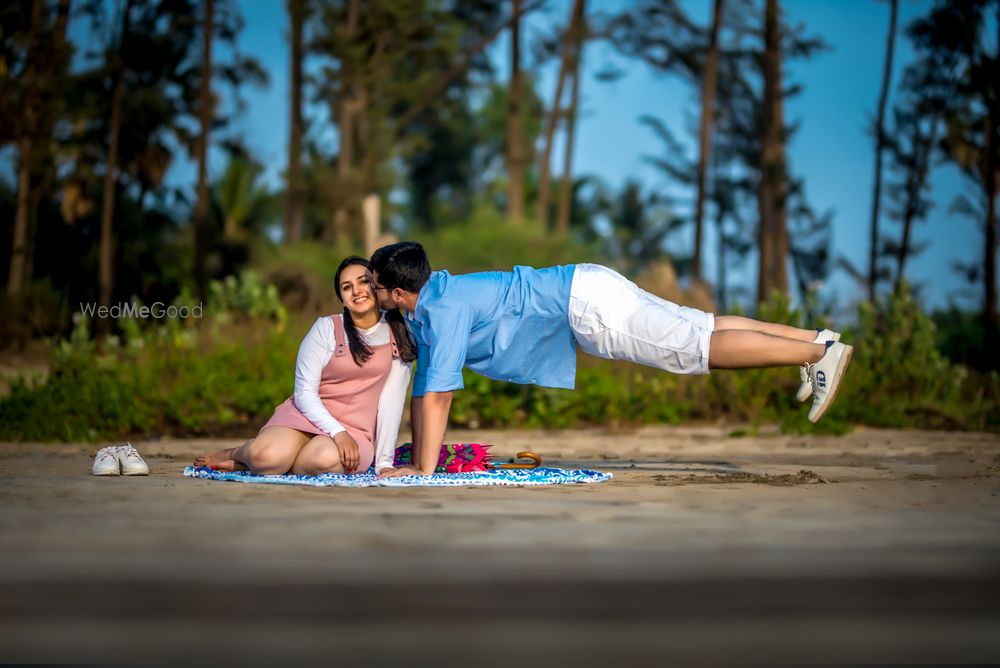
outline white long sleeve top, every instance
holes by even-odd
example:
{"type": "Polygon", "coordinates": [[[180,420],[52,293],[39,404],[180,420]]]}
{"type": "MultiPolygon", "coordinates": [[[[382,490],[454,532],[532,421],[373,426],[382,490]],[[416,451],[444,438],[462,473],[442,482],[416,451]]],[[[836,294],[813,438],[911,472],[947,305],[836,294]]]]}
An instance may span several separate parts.
{"type": "MultiPolygon", "coordinates": [[[[342,425],[325,407],[318,392],[323,370],[330,360],[336,347],[335,331],[331,318],[324,316],[317,320],[302,341],[297,355],[293,401],[298,410],[318,428],[332,437],[346,430],[342,425]]],[[[392,466],[400,422],[413,363],[405,363],[394,356],[387,380],[379,398],[375,436],[375,470],[379,473],[392,466]]],[[[358,328],[359,335],[371,346],[388,344],[390,340],[390,328],[383,315],[375,326],[367,330],[358,328]]]]}

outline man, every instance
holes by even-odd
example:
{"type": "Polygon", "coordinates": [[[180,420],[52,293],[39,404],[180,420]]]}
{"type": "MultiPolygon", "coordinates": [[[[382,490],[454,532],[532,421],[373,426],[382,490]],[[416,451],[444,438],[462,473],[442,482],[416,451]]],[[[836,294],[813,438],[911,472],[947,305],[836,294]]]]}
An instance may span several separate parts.
{"type": "Polygon", "coordinates": [[[463,388],[462,370],[464,366],[493,379],[571,389],[575,384],[576,347],[594,356],[630,361],[681,374],[705,374],[710,370],[788,366],[802,366],[803,384],[797,395],[801,402],[814,394],[809,420],[816,423],[829,409],[853,353],[852,347],[839,342],[838,332],[809,330],[737,316],[719,316],[674,304],[646,292],[608,267],[586,264],[537,269],[516,266],[512,272],[486,272],[455,276],[446,271],[431,272],[427,255],[418,243],[402,242],[378,249],[371,258],[375,291],[382,307],[404,309],[419,349],[411,407],[415,466],[399,469],[391,475],[430,474],[435,470],[454,391],[463,388]]]}

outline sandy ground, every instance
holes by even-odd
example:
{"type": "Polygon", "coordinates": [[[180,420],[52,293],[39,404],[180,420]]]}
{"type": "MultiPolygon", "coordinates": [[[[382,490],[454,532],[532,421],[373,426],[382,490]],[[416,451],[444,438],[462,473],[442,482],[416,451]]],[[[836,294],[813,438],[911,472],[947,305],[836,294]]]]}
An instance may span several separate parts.
{"type": "Polygon", "coordinates": [[[267,662],[291,656],[330,663],[344,659],[387,664],[548,665],[666,664],[672,661],[729,662],[1000,662],[1000,436],[982,434],[859,430],[846,437],[728,436],[726,429],[706,428],[647,428],[628,432],[452,432],[451,439],[493,442],[500,457],[526,448],[542,453],[548,464],[611,470],[614,481],[598,485],[539,488],[349,489],[246,485],[186,479],[179,473],[195,454],[239,441],[179,440],[136,443],[152,468],[150,477],[92,478],[90,445],[0,443],[0,662],[164,661],[267,662]]]}

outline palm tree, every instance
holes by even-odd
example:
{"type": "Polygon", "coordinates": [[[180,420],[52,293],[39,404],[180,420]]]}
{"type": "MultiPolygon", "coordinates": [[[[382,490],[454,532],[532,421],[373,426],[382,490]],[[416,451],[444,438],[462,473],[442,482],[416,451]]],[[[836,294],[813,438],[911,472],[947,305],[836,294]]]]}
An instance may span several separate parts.
{"type": "MultiPolygon", "coordinates": [[[[105,174],[99,250],[99,280],[101,305],[108,306],[112,297],[113,281],[113,248],[112,231],[118,180],[117,175],[119,156],[119,141],[123,120],[122,116],[124,100],[124,56],[125,44],[128,39],[132,0],[127,0],[123,11],[121,31],[118,40],[117,48],[109,54],[108,66],[111,76],[112,86],[109,147],[105,174]]],[[[102,329],[107,327],[107,319],[100,319],[97,325],[102,329]]]]}
{"type": "Polygon", "coordinates": [[[521,67],[521,8],[522,0],[513,0],[513,20],[511,26],[511,73],[508,100],[508,114],[506,126],[506,156],[508,179],[508,193],[507,214],[510,221],[516,223],[522,222],[524,217],[525,193],[525,176],[526,150],[523,126],[523,73],[521,67]]]}
{"type": "Polygon", "coordinates": [[[14,298],[19,297],[25,282],[31,279],[32,236],[30,221],[37,197],[33,183],[44,159],[45,147],[51,137],[56,115],[57,90],[69,60],[69,50],[66,44],[66,34],[70,11],[70,0],[59,0],[54,28],[48,29],[45,4],[39,0],[32,4],[28,30],[26,67],[21,77],[20,129],[17,133],[19,153],[17,199],[14,222],[12,250],[6,294],[14,298]]]}
{"type": "Polygon", "coordinates": [[[706,199],[706,174],[711,152],[710,141],[715,114],[715,104],[718,70],[719,53],[718,38],[724,7],[724,0],[715,0],[713,8],[712,22],[709,35],[709,42],[702,80],[700,120],[699,127],[699,154],[696,177],[695,230],[695,241],[692,265],[692,279],[698,281],[702,280],[702,242],[704,207],[706,199]]]}
{"type": "Polygon", "coordinates": [[[214,199],[223,220],[224,239],[228,242],[236,242],[245,240],[249,229],[254,222],[259,222],[270,203],[271,196],[268,190],[259,183],[263,170],[261,166],[243,157],[234,156],[230,160],[223,175],[216,183],[213,188],[214,199]]]}
{"type": "Polygon", "coordinates": [[[985,205],[979,215],[984,231],[983,260],[981,277],[984,283],[983,326],[985,331],[985,349],[1000,360],[1000,328],[998,324],[996,274],[997,230],[996,203],[1000,165],[1000,46],[997,39],[1000,34],[1000,1],[973,3],[949,0],[935,5],[929,15],[912,23],[908,31],[915,45],[919,66],[908,70],[908,88],[934,108],[941,110],[945,131],[942,142],[946,158],[954,163],[982,198],[985,205]]]}
{"type": "Polygon", "coordinates": [[[199,297],[205,297],[207,282],[206,266],[208,214],[208,189],[207,156],[209,137],[213,114],[211,85],[213,64],[212,55],[212,46],[214,27],[214,0],[203,0],[203,7],[201,81],[198,109],[200,130],[197,141],[196,154],[198,167],[197,196],[194,214],[195,272],[196,285],[199,297]]]}
{"type": "Polygon", "coordinates": [[[890,16],[883,76],[875,126],[876,145],[870,240],[868,283],[869,300],[874,303],[877,278],[877,251],[880,203],[882,180],[882,158],[886,144],[884,125],[885,112],[891,78],[898,9],[898,0],[890,0],[890,16]]]}
{"type": "Polygon", "coordinates": [[[579,13],[573,22],[574,32],[569,38],[573,44],[571,55],[570,76],[572,77],[569,106],[566,111],[566,136],[564,150],[563,169],[564,173],[559,196],[555,229],[557,235],[564,236],[568,234],[571,214],[572,194],[572,164],[579,107],[580,85],[580,77],[583,51],[587,35],[584,4],[580,2],[579,13]]]}
{"type": "Polygon", "coordinates": [[[303,44],[304,25],[307,17],[307,0],[288,0],[287,5],[291,26],[290,36],[291,48],[290,57],[291,85],[288,168],[287,181],[287,196],[285,218],[285,242],[294,243],[302,239],[304,213],[304,200],[302,162],[302,141],[304,130],[302,106],[304,49],[303,44]]]}
{"type": "Polygon", "coordinates": [[[555,94],[546,124],[545,136],[539,169],[539,191],[536,212],[536,217],[544,226],[548,226],[551,176],[551,155],[556,129],[562,114],[561,105],[565,83],[572,65],[572,59],[571,55],[573,43],[569,37],[576,34],[576,23],[583,16],[584,0],[574,0],[566,36],[562,41],[562,50],[555,94]]]}
{"type": "Polygon", "coordinates": [[[789,250],[786,201],[788,193],[788,179],[785,152],[785,129],[783,109],[783,90],[781,31],[778,0],[767,0],[765,11],[763,69],[764,88],[762,97],[760,171],[758,190],[759,226],[758,239],[759,265],[757,299],[758,303],[765,302],[774,290],[784,294],[788,292],[787,262],[789,250]]]}

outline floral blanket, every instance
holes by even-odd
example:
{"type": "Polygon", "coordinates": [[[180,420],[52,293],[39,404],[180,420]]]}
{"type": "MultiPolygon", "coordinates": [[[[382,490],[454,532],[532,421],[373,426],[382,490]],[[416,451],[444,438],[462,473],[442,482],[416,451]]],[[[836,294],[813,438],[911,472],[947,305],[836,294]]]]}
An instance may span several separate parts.
{"type": "Polygon", "coordinates": [[[238,472],[219,471],[204,467],[188,466],[183,473],[185,477],[235,482],[315,486],[362,487],[396,487],[417,486],[440,487],[469,486],[538,486],[564,484],[579,484],[605,482],[612,478],[610,473],[581,469],[538,468],[530,469],[489,469],[482,471],[451,473],[438,473],[428,476],[405,476],[394,478],[377,478],[372,470],[362,474],[336,474],[330,473],[313,476],[287,474],[283,475],[256,475],[246,471],[238,472]]]}

